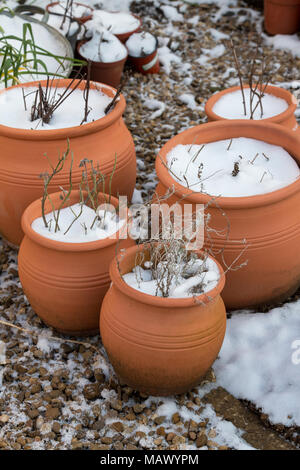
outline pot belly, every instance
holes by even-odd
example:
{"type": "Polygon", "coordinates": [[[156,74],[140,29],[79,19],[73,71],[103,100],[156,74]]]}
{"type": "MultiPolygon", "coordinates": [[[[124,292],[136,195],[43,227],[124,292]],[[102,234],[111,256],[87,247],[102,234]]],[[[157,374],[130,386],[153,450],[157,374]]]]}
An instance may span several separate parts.
{"type": "Polygon", "coordinates": [[[102,340],[111,362],[118,376],[127,384],[137,390],[151,395],[164,396],[183,393],[198,385],[215,360],[221,348],[225,333],[226,325],[226,315],[223,301],[219,296],[205,306],[199,305],[193,308],[171,309],[161,309],[134,301],[120,293],[113,285],[107,293],[103,302],[100,318],[100,328],[102,340]]]}

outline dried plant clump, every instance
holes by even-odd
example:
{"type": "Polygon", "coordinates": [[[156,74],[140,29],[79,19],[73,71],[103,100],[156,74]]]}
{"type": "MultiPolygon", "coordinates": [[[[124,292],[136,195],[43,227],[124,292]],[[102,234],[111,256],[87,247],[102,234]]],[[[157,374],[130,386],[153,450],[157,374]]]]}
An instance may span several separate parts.
{"type": "Polygon", "coordinates": [[[262,41],[259,42],[254,49],[250,47],[250,56],[246,63],[244,64],[246,69],[244,75],[240,63],[234,43],[233,44],[232,38],[227,44],[232,53],[237,74],[239,81],[242,97],[243,107],[245,117],[249,109],[250,119],[254,119],[254,114],[259,106],[260,110],[260,118],[263,118],[264,113],[263,104],[263,100],[264,94],[271,79],[271,68],[265,56],[261,45],[262,41]],[[246,103],[244,88],[244,80],[249,86],[250,90],[249,103],[246,103]],[[255,98],[257,98],[256,104],[255,102],[255,98]],[[250,68],[248,67],[250,62],[250,68]]]}
{"type": "MultiPolygon", "coordinates": [[[[54,113],[62,104],[66,100],[70,97],[73,92],[79,87],[84,78],[81,72],[83,68],[80,68],[77,72],[75,76],[59,94],[59,80],[54,87],[54,76],[51,81],[48,76],[45,88],[43,88],[39,82],[38,88],[35,93],[35,96],[31,111],[31,121],[40,120],[42,124],[49,124],[54,113]]],[[[85,104],[85,111],[83,123],[87,117],[88,97],[87,87],[90,88],[90,81],[87,81],[84,92],[85,104]]],[[[29,96],[23,94],[25,110],[26,108],[26,97],[29,96]]]]}
{"type": "MultiPolygon", "coordinates": [[[[41,201],[41,209],[43,221],[46,228],[52,230],[52,220],[54,221],[54,233],[60,232],[59,219],[62,208],[66,207],[73,189],[73,153],[70,149],[70,144],[68,139],[66,151],[58,158],[56,166],[53,165],[47,155],[48,154],[44,154],[51,168],[51,173],[46,172],[40,175],[44,182],[44,192],[41,201]],[[71,155],[69,173],[68,190],[61,187],[60,203],[58,208],[55,208],[49,193],[49,185],[54,182],[54,178],[63,170],[69,155],[71,155]],[[52,218],[47,222],[45,207],[47,200],[50,204],[52,209],[52,218]]],[[[115,154],[115,160],[113,169],[108,182],[108,191],[106,191],[106,176],[101,172],[99,162],[95,166],[92,160],[85,159],[81,160],[79,166],[82,170],[81,180],[78,186],[79,196],[79,201],[80,209],[78,213],[73,212],[74,218],[71,223],[67,228],[63,234],[66,235],[75,222],[79,219],[82,214],[83,209],[83,205],[88,205],[95,211],[95,217],[90,227],[87,227],[83,222],[83,229],[86,235],[88,228],[92,230],[97,222],[99,228],[105,229],[106,208],[101,218],[98,210],[99,206],[99,192],[104,196],[104,202],[108,207],[111,201],[112,180],[116,167],[117,157],[115,154]]]]}
{"type": "MultiPolygon", "coordinates": [[[[182,238],[177,238],[176,229],[172,223],[169,225],[169,239],[160,238],[159,240],[151,239],[144,244],[143,251],[139,251],[136,256],[135,267],[143,267],[151,270],[152,279],[156,281],[156,296],[161,296],[165,298],[169,297],[171,286],[175,284],[179,286],[180,278],[188,279],[195,276],[199,276],[203,275],[203,279],[195,286],[190,290],[191,294],[199,296],[204,292],[204,286],[203,284],[205,272],[207,272],[207,268],[205,262],[208,257],[208,253],[204,255],[203,261],[200,265],[199,259],[196,253],[187,250],[186,241],[182,238]]],[[[137,268],[136,272],[137,282],[140,283],[139,272],[137,268]]]]}
{"type": "Polygon", "coordinates": [[[20,83],[22,77],[30,75],[63,77],[62,73],[71,63],[74,66],[80,66],[84,62],[80,60],[56,55],[40,47],[36,44],[31,24],[25,22],[23,29],[22,37],[11,35],[6,35],[0,26],[0,53],[1,57],[0,74],[0,80],[6,88],[11,85],[16,85],[20,83]],[[56,73],[49,73],[43,58],[47,56],[52,58],[57,64],[57,69],[56,73]]]}

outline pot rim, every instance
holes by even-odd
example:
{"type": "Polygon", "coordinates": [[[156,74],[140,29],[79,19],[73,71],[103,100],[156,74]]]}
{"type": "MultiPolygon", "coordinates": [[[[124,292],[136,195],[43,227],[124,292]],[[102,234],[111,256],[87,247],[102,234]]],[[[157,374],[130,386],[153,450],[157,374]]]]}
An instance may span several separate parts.
{"type": "MultiPolygon", "coordinates": [[[[220,273],[220,277],[217,286],[211,290],[203,294],[197,296],[185,298],[166,298],[149,295],[139,291],[128,285],[122,278],[119,271],[118,264],[122,262],[126,256],[130,255],[138,251],[142,251],[144,244],[140,244],[129,248],[118,254],[111,262],[109,271],[112,282],[122,293],[136,301],[153,306],[154,307],[173,308],[194,307],[197,305],[195,299],[203,304],[207,304],[217,297],[223,290],[225,283],[225,274],[223,268],[216,259],[209,255],[209,256],[216,264],[220,273]]],[[[205,252],[200,251],[195,252],[201,254],[205,252]]]]}
{"type": "MultiPolygon", "coordinates": [[[[28,237],[32,241],[37,244],[51,250],[67,252],[81,252],[99,250],[115,244],[120,240],[119,235],[122,232],[123,226],[114,234],[115,238],[108,237],[104,239],[100,239],[95,241],[73,243],[67,242],[63,242],[44,237],[32,229],[31,224],[37,218],[33,213],[37,210],[41,203],[41,197],[29,204],[23,213],[21,220],[21,224],[24,235],[28,237]]],[[[67,207],[76,201],[78,201],[79,190],[72,190],[69,199],[64,207],[67,207]]],[[[62,192],[56,192],[50,194],[52,200],[55,206],[62,192]]],[[[110,201],[113,206],[117,207],[119,201],[115,196],[110,196],[110,201]]],[[[100,192],[97,194],[109,197],[109,195],[100,192]]],[[[45,212],[48,213],[52,211],[50,210],[45,212]]],[[[40,213],[39,217],[41,217],[41,210],[40,213]]]]}
{"type": "MultiPolygon", "coordinates": [[[[122,43],[126,49],[126,55],[124,58],[117,61],[111,62],[104,62],[90,61],[91,63],[94,67],[105,68],[110,68],[115,66],[119,64],[125,63],[128,58],[128,51],[124,44],[122,43]]],[[[80,52],[80,47],[91,39],[86,39],[84,40],[78,41],[76,48],[77,48],[77,52],[79,56],[82,60],[87,61],[88,59],[83,56],[80,52]]]]}
{"type": "MultiPolygon", "coordinates": [[[[141,29],[142,25],[142,18],[130,11],[126,13],[128,13],[132,16],[136,18],[139,22],[139,26],[134,30],[121,33],[112,33],[119,38],[124,36],[131,35],[137,32],[141,29]]],[[[120,10],[113,11],[109,10],[107,11],[110,13],[125,13],[120,10]]]]}
{"type": "MultiPolygon", "coordinates": [[[[80,126],[76,126],[57,129],[45,130],[36,130],[15,128],[0,124],[0,136],[4,136],[12,139],[42,141],[66,139],[69,138],[82,136],[97,132],[110,126],[119,119],[121,118],[126,107],[126,102],[124,96],[120,94],[116,104],[112,110],[107,115],[92,122],[80,126]]],[[[28,82],[20,84],[0,90],[0,94],[15,88],[26,87],[36,87],[40,82],[42,86],[46,86],[48,80],[38,81],[28,82]]],[[[107,89],[112,93],[111,99],[115,95],[117,90],[113,87],[99,82],[91,81],[91,88],[94,89],[100,88],[101,91],[109,96],[111,95],[105,92],[107,89]]],[[[70,83],[72,79],[55,79],[53,82],[53,86],[58,86],[58,88],[64,88],[70,83]]],[[[86,82],[84,79],[77,89],[82,89],[86,82]]],[[[74,85],[79,81],[80,80],[75,80],[74,85]]]]}
{"type": "MultiPolygon", "coordinates": [[[[286,120],[291,117],[294,113],[297,107],[297,103],[296,99],[293,94],[286,90],[280,87],[272,85],[267,85],[266,92],[272,95],[277,97],[276,93],[274,93],[274,90],[280,90],[280,93],[285,96],[280,98],[283,99],[287,102],[288,108],[283,112],[269,118],[254,120],[259,122],[268,123],[279,123],[286,120]]],[[[227,94],[240,90],[240,86],[238,85],[215,93],[209,98],[205,104],[205,112],[209,119],[215,121],[219,121],[223,120],[228,121],[234,121],[231,119],[225,118],[217,114],[213,111],[213,107],[220,98],[227,94]]],[[[249,84],[243,84],[244,88],[250,88],[249,84]]]]}
{"type": "Polygon", "coordinates": [[[264,0],[268,3],[270,3],[278,5],[285,7],[287,6],[288,7],[300,5],[300,0],[264,0]]]}
{"type": "MultiPolygon", "coordinates": [[[[155,49],[149,54],[142,56],[131,56],[128,51],[128,58],[130,59],[137,60],[142,59],[146,59],[148,58],[157,52],[158,48],[158,41],[157,36],[156,36],[151,33],[154,37],[156,41],[155,49]]],[[[128,49],[126,45],[127,51],[128,49]]],[[[130,39],[129,37],[128,40],[130,39]]]]}
{"type": "MultiPolygon", "coordinates": [[[[91,18],[94,11],[94,7],[93,9],[91,6],[84,4],[79,1],[80,2],[75,1],[74,3],[78,5],[86,7],[87,9],[91,11],[90,15],[89,15],[85,17],[80,17],[76,19],[80,19],[91,18]]],[[[59,1],[52,1],[46,5],[46,10],[50,13],[51,13],[50,9],[51,7],[60,3],[59,1]]]]}
{"type": "MultiPolygon", "coordinates": [[[[247,135],[246,137],[269,142],[268,135],[275,133],[277,136],[281,134],[289,134],[289,141],[293,140],[299,147],[298,157],[296,160],[296,155],[292,155],[300,168],[300,135],[298,136],[296,132],[286,128],[281,125],[266,122],[262,125],[259,121],[241,120],[224,120],[216,122],[211,122],[195,126],[178,134],[170,139],[162,148],[159,152],[156,158],[155,168],[159,180],[167,189],[173,187],[175,195],[185,195],[184,201],[201,204],[207,204],[213,198],[217,198],[218,204],[224,209],[244,209],[264,206],[276,203],[291,196],[300,190],[300,178],[287,186],[271,192],[259,195],[236,197],[226,197],[210,195],[198,192],[194,192],[175,181],[161,160],[166,164],[166,157],[168,152],[175,146],[181,143],[180,140],[182,135],[189,136],[195,134],[195,129],[199,130],[198,135],[201,135],[201,130],[212,128],[217,136],[219,129],[223,129],[228,130],[227,138],[245,137],[243,129],[249,130],[253,128],[253,135],[256,130],[261,134],[261,138],[247,135]],[[239,132],[235,130],[241,128],[239,132]]],[[[214,141],[226,139],[222,137],[214,139],[214,141]]],[[[189,144],[194,140],[191,137],[189,144]]]]}

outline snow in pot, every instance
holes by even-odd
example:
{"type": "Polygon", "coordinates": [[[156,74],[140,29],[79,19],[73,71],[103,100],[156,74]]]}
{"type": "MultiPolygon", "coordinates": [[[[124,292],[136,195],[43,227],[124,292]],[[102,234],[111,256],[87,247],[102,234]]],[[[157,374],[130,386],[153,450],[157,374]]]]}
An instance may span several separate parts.
{"type": "MultiPolygon", "coordinates": [[[[89,94],[89,105],[90,111],[86,117],[86,121],[82,123],[84,115],[85,103],[83,90],[77,89],[71,91],[67,97],[52,113],[48,122],[42,119],[37,112],[33,112],[33,108],[38,91],[37,87],[18,87],[4,90],[0,94],[0,124],[14,128],[40,130],[60,129],[77,126],[97,120],[105,116],[105,110],[112,99],[99,89],[90,89],[89,94]],[[26,108],[24,104],[24,98],[26,102],[26,108]]],[[[66,89],[53,86],[47,93],[47,102],[55,104],[60,98],[66,89]]],[[[46,93],[46,88],[42,88],[45,95],[46,93]]]]}
{"type": "Polygon", "coordinates": [[[35,219],[32,223],[32,229],[44,237],[61,242],[74,243],[82,243],[100,240],[110,237],[120,230],[125,221],[119,218],[115,213],[105,209],[97,211],[97,216],[94,210],[84,204],[78,203],[60,210],[59,215],[58,225],[55,220],[58,215],[57,209],[54,213],[46,214],[47,227],[42,217],[35,219]]]}
{"type": "Polygon", "coordinates": [[[129,13],[123,12],[109,12],[102,10],[95,10],[93,14],[93,19],[86,23],[86,28],[91,29],[102,27],[101,26],[109,30],[113,34],[121,34],[128,33],[135,30],[139,28],[140,22],[137,18],[129,13]]]}
{"type": "Polygon", "coordinates": [[[149,55],[155,51],[157,42],[155,37],[151,33],[147,32],[142,32],[140,33],[135,33],[130,36],[126,43],[126,46],[131,57],[143,57],[149,55]]]}
{"type": "Polygon", "coordinates": [[[158,262],[152,261],[146,261],[143,266],[136,265],[131,272],[123,275],[123,279],[129,286],[146,294],[154,296],[173,298],[187,298],[201,295],[215,288],[220,278],[220,273],[216,264],[211,258],[207,257],[203,259],[198,258],[194,253],[189,253],[187,259],[181,260],[179,258],[172,264],[169,259],[162,259],[158,262]]]}
{"type": "Polygon", "coordinates": [[[263,94],[261,98],[261,104],[259,97],[255,94],[251,99],[251,106],[250,103],[250,88],[244,88],[246,115],[245,113],[242,94],[240,90],[225,94],[217,101],[213,107],[213,112],[219,116],[228,119],[252,119],[257,120],[270,118],[282,113],[288,109],[288,103],[283,99],[267,93],[263,94]]]}
{"type": "MultiPolygon", "coordinates": [[[[73,18],[83,18],[91,15],[91,11],[86,5],[74,2],[74,3],[70,4],[70,6],[67,11],[67,15],[72,17],[73,18]]],[[[60,2],[49,7],[49,12],[52,13],[57,13],[63,16],[68,6],[68,2],[64,1],[60,1],[60,2]]]]}
{"type": "Polygon", "coordinates": [[[265,142],[243,137],[229,140],[223,140],[201,145],[177,145],[167,154],[167,163],[169,172],[173,178],[183,186],[197,192],[206,193],[213,196],[234,197],[243,197],[269,193],[284,187],[296,181],[300,174],[299,168],[296,162],[288,152],[281,147],[269,144],[265,142]]]}
{"type": "Polygon", "coordinates": [[[92,38],[86,42],[81,46],[79,51],[82,57],[89,59],[95,62],[110,63],[116,62],[124,59],[127,55],[127,50],[125,46],[119,41],[119,39],[110,32],[101,27],[101,28],[90,30],[92,33],[92,38]]]}
{"type": "MultiPolygon", "coordinates": [[[[59,32],[65,36],[71,36],[77,32],[79,28],[77,21],[73,21],[69,18],[67,18],[63,19],[63,17],[50,14],[49,17],[47,24],[58,30],[59,32]]],[[[42,18],[38,18],[38,14],[34,15],[37,19],[41,19],[42,18]]]]}

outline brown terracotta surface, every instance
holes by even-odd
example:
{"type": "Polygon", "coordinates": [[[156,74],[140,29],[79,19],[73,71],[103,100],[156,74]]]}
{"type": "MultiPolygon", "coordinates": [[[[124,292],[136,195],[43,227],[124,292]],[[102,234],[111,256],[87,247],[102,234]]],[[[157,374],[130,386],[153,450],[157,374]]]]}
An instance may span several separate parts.
{"type": "Polygon", "coordinates": [[[265,18],[264,25],[265,29],[268,33],[272,35],[279,34],[294,34],[300,30],[300,0],[264,0],[264,14],[265,18]]]}
{"type": "MultiPolygon", "coordinates": [[[[97,82],[106,84],[116,88],[119,86],[121,79],[124,67],[127,59],[127,54],[125,58],[118,61],[105,63],[106,62],[97,62],[91,61],[91,79],[97,82]]],[[[87,41],[80,41],[77,46],[77,55],[80,60],[88,60],[80,54],[80,47],[87,41]]]]}
{"type": "MultiPolygon", "coordinates": [[[[235,271],[226,272],[226,285],[222,295],[227,309],[235,309],[260,305],[285,300],[300,284],[300,212],[298,208],[300,204],[300,179],[283,188],[268,194],[248,197],[218,197],[217,202],[226,214],[230,222],[229,240],[225,243],[225,238],[212,233],[212,239],[215,251],[224,248],[224,258],[228,266],[240,255],[245,246],[242,241],[246,239],[247,250],[239,259],[235,266],[247,261],[247,265],[235,271]]],[[[299,134],[276,124],[237,120],[226,120],[197,126],[179,134],[167,142],[160,152],[161,159],[157,157],[156,168],[159,181],[156,191],[160,195],[166,194],[167,189],[174,185],[175,194],[167,200],[169,204],[173,204],[185,195],[184,203],[205,204],[211,199],[208,195],[193,192],[174,181],[161,160],[165,161],[169,151],[178,144],[197,144],[238,137],[247,137],[265,141],[272,144],[282,146],[300,163],[300,143],[299,134]]],[[[219,230],[226,229],[226,222],[219,209],[212,204],[208,210],[212,217],[210,226],[219,230]]],[[[215,256],[222,263],[221,256],[215,256]]]]}
{"type": "MultiPolygon", "coordinates": [[[[111,362],[117,374],[125,383],[142,392],[154,395],[168,395],[182,393],[192,388],[199,383],[216,358],[223,341],[226,325],[226,314],[223,301],[220,296],[226,278],[222,275],[216,288],[204,295],[197,297],[197,303],[194,298],[176,299],[151,296],[140,292],[127,285],[121,277],[116,260],[110,266],[110,275],[113,283],[106,295],[102,305],[100,320],[100,329],[102,340],[111,362]]],[[[131,271],[135,264],[136,252],[142,247],[133,247],[120,256],[119,263],[122,274],[131,271]]]]}
{"type": "MultiPolygon", "coordinates": [[[[72,335],[97,333],[99,325],[99,312],[103,298],[110,285],[109,264],[116,254],[116,250],[134,245],[134,241],[130,239],[118,241],[118,237],[91,242],[81,243],[65,243],[43,237],[30,227],[34,219],[41,216],[41,200],[36,200],[25,211],[22,218],[22,225],[25,235],[20,247],[18,259],[20,280],[24,291],[34,311],[47,325],[51,326],[57,330],[72,335]]],[[[79,201],[78,191],[72,191],[67,207],[79,201]]],[[[59,193],[51,195],[55,208],[60,202],[59,193]]],[[[111,202],[114,206],[118,206],[118,200],[112,197],[111,202]]],[[[52,210],[49,201],[46,206],[46,214],[52,210]]]]}
{"type": "Polygon", "coordinates": [[[134,57],[129,55],[129,60],[135,69],[139,72],[145,75],[150,74],[159,73],[160,67],[160,65],[158,56],[157,47],[152,53],[147,55],[144,57],[134,57]]]}
{"type": "MultiPolygon", "coordinates": [[[[294,95],[287,90],[279,87],[268,85],[265,92],[277,97],[283,99],[288,103],[288,107],[286,111],[270,118],[264,119],[260,122],[267,123],[271,123],[280,124],[295,131],[299,127],[294,114],[296,110],[297,106],[297,101],[294,95]]],[[[213,112],[213,108],[216,103],[220,98],[226,94],[234,92],[241,89],[239,85],[234,87],[228,88],[220,92],[216,93],[209,98],[205,105],[205,111],[209,121],[223,121],[228,119],[222,117],[213,112]]],[[[249,88],[248,84],[243,86],[246,88],[249,88]]]]}
{"type": "MultiPolygon", "coordinates": [[[[73,183],[75,187],[80,181],[82,172],[78,165],[83,158],[87,158],[99,163],[101,171],[109,178],[115,165],[115,158],[117,154],[117,165],[112,182],[112,195],[127,195],[130,200],[135,185],[136,175],[136,162],[134,145],[131,135],[124,122],[122,116],[126,106],[125,98],[121,95],[114,109],[101,119],[81,126],[55,130],[28,130],[11,128],[0,124],[0,231],[4,238],[14,245],[19,245],[23,236],[21,228],[21,216],[25,208],[33,201],[41,196],[43,192],[43,182],[39,174],[49,170],[49,164],[44,156],[45,152],[54,164],[57,160],[57,156],[66,150],[68,137],[74,155],[73,174],[73,183]]],[[[68,188],[70,157],[63,170],[55,179],[49,191],[53,192],[59,190],[59,185],[68,188]]],[[[91,83],[92,88],[99,87],[107,94],[113,98],[115,90],[105,85],[91,83]]],[[[59,87],[64,87],[69,84],[69,80],[59,80],[59,87]]],[[[34,83],[25,83],[24,87],[32,86],[34,83]]],[[[80,85],[81,89],[85,86],[84,82],[80,85]]],[[[43,86],[47,82],[41,82],[43,86]]]]}

